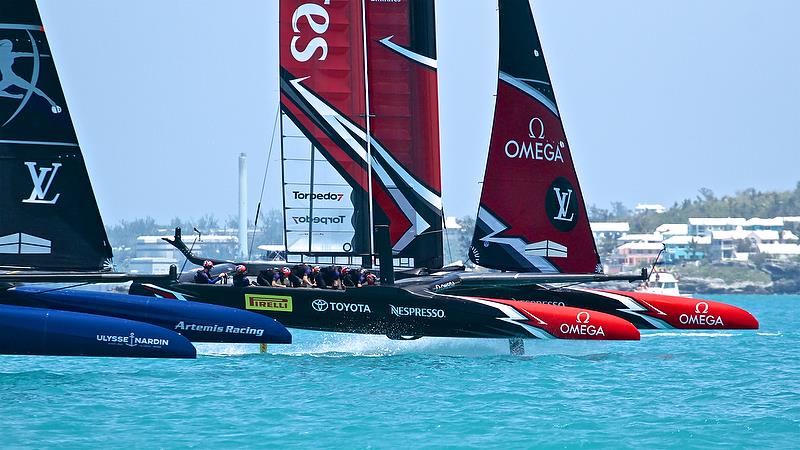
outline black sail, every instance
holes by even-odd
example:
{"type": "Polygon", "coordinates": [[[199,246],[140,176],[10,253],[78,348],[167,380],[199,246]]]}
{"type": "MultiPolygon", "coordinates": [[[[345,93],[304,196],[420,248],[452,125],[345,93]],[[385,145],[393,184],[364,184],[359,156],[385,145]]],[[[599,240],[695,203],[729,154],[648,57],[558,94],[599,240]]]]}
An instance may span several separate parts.
{"type": "Polygon", "coordinates": [[[35,0],[3,0],[3,7],[0,11],[0,212],[0,266],[45,269],[95,270],[103,268],[112,254],[68,109],[35,0]]]}

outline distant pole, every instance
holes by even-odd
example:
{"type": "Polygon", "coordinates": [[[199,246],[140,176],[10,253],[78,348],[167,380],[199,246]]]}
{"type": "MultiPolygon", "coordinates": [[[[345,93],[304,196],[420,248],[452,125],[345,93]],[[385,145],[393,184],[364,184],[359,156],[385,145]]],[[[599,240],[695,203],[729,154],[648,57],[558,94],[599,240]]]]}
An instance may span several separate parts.
{"type": "Polygon", "coordinates": [[[247,242],[247,167],[246,154],[242,152],[239,157],[239,207],[238,211],[239,215],[238,226],[239,257],[243,259],[247,258],[248,247],[247,242]]]}

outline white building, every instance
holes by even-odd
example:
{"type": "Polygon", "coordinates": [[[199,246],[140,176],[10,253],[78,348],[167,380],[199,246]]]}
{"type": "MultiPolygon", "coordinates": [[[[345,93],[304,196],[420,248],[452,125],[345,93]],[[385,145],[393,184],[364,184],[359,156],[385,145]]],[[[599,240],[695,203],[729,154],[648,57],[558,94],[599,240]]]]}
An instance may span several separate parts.
{"type": "Polygon", "coordinates": [[[689,224],[663,224],[658,226],[655,231],[660,234],[666,239],[672,236],[685,236],[689,234],[689,224]]]}
{"type": "Polygon", "coordinates": [[[629,242],[620,246],[615,249],[615,257],[624,268],[639,267],[653,264],[663,248],[662,243],[638,242],[629,242]]]}
{"type": "Polygon", "coordinates": [[[758,244],[757,246],[759,253],[773,257],[781,258],[796,257],[800,256],[800,245],[796,244],[778,243],[772,244],[758,244]]]}
{"type": "Polygon", "coordinates": [[[760,230],[767,230],[780,231],[784,229],[784,218],[761,219],[763,218],[752,218],[747,220],[745,226],[744,224],[744,229],[757,231],[760,230]]]}
{"type": "Polygon", "coordinates": [[[590,225],[595,240],[604,239],[617,239],[630,231],[630,226],[628,222],[592,222],[590,225]]]}
{"type": "Polygon", "coordinates": [[[743,229],[747,222],[747,220],[743,218],[689,218],[688,234],[695,236],[704,236],[709,235],[715,231],[733,231],[740,227],[743,229]]]}
{"type": "Polygon", "coordinates": [[[138,236],[134,250],[134,256],[130,261],[130,265],[129,269],[131,273],[146,274],[168,274],[170,265],[177,265],[177,259],[172,245],[162,239],[163,236],[138,236]]]}
{"type": "Polygon", "coordinates": [[[657,233],[645,234],[627,234],[620,237],[617,241],[624,242],[636,242],[655,243],[659,243],[663,242],[663,237],[660,233],[656,232],[657,233]]]}

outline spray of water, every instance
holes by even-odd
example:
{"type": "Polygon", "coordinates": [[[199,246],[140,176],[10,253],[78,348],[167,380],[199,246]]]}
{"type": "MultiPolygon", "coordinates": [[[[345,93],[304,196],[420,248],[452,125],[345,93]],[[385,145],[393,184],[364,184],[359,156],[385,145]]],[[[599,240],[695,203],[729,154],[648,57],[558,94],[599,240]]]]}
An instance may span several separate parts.
{"type": "MultiPolygon", "coordinates": [[[[503,339],[437,338],[429,337],[411,341],[390,340],[384,336],[292,330],[293,343],[288,345],[269,345],[267,353],[271,355],[336,358],[341,357],[388,357],[402,355],[424,355],[473,357],[506,356],[510,354],[508,341],[503,339]]],[[[637,345],[637,343],[619,343],[594,341],[529,340],[525,342],[526,357],[534,357],[550,355],[583,356],[598,354],[616,350],[618,346],[637,345]]],[[[197,344],[198,354],[209,356],[236,356],[261,353],[258,344],[197,344]]],[[[720,335],[708,333],[713,336],[720,335]]]]}
{"type": "MultiPolygon", "coordinates": [[[[458,356],[479,356],[508,355],[509,351],[507,340],[440,338],[426,338],[410,341],[397,341],[388,339],[384,336],[317,332],[298,330],[293,330],[293,343],[289,345],[268,345],[268,354],[296,356],[341,357],[353,356],[370,357],[382,357],[409,354],[420,354],[458,356]]],[[[260,353],[260,347],[256,344],[197,344],[198,354],[209,356],[235,356],[260,353]]]]}

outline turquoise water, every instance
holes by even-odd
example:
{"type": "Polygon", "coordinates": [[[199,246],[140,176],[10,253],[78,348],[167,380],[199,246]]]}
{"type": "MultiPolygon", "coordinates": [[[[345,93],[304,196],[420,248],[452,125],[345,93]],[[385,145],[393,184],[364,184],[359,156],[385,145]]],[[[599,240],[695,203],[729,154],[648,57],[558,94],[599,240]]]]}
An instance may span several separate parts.
{"type": "Polygon", "coordinates": [[[392,342],[387,338],[295,332],[296,346],[271,346],[269,355],[257,354],[257,346],[204,345],[197,361],[22,357],[0,356],[0,446],[5,447],[217,447],[386,448],[675,447],[730,448],[735,447],[799,448],[800,438],[800,296],[716,296],[720,300],[746,307],[762,322],[759,332],[646,333],[641,342],[609,343],[526,341],[526,357],[507,356],[507,342],[429,338],[411,342],[392,342]]]}

